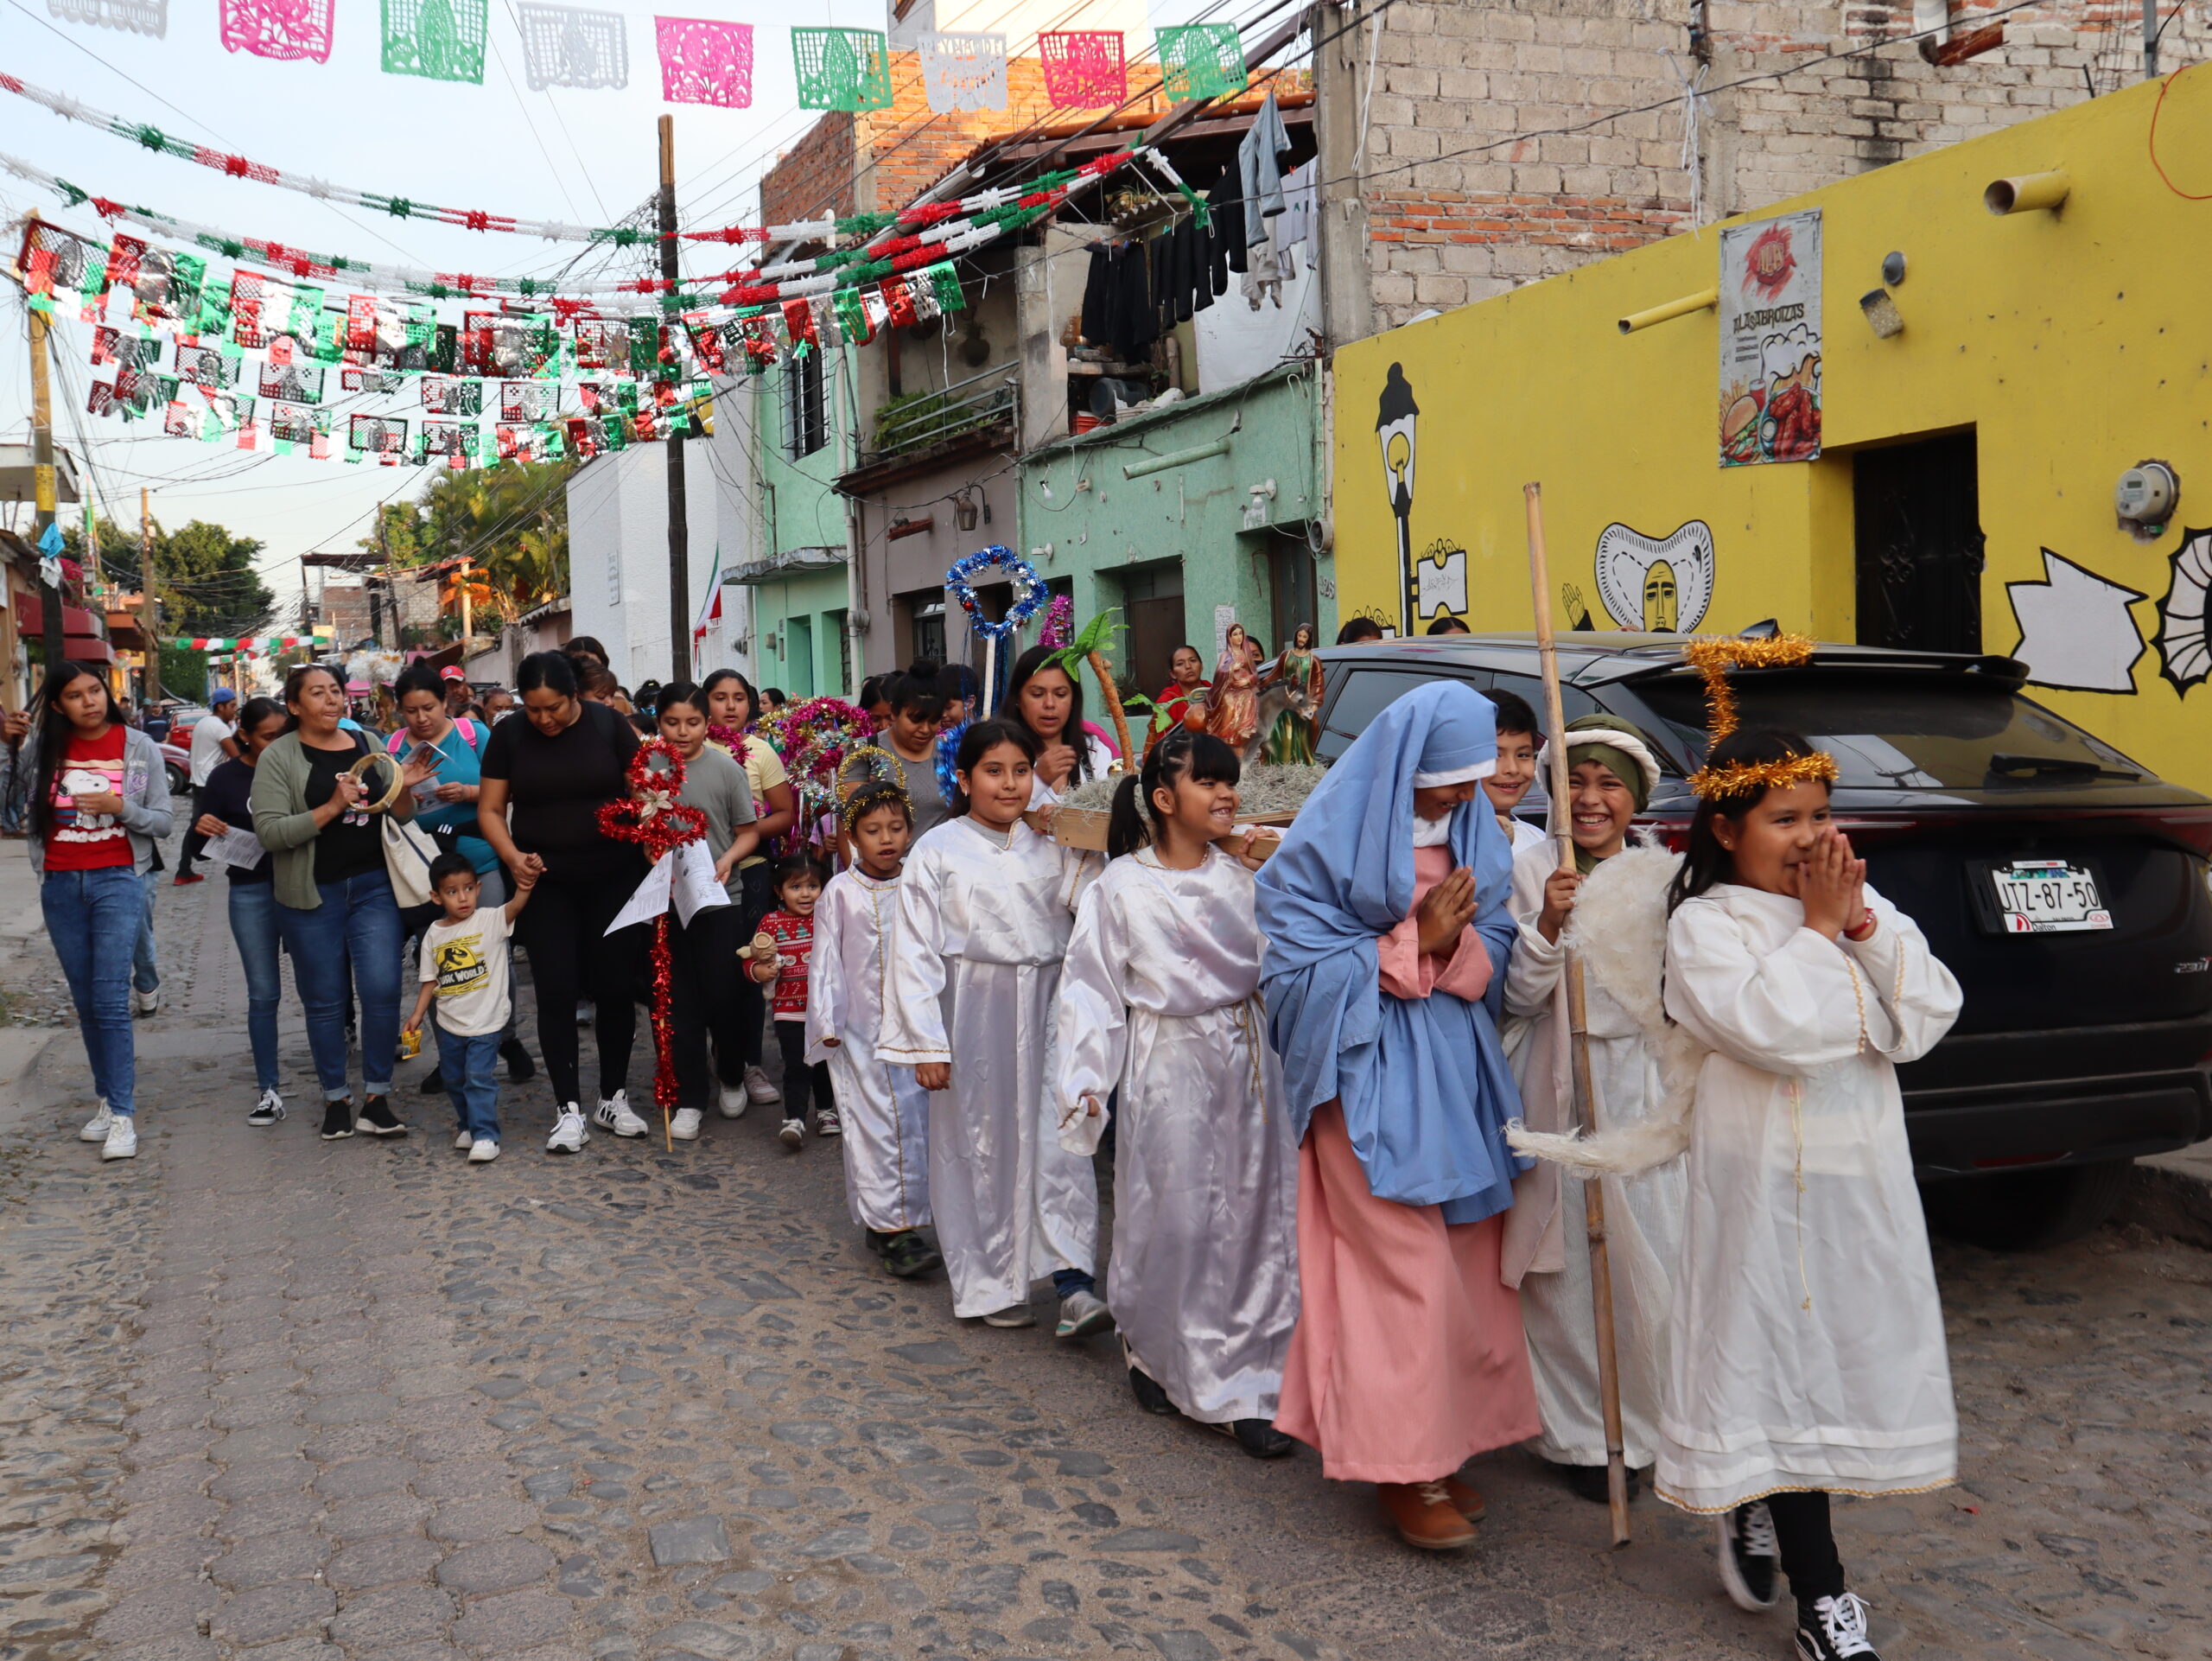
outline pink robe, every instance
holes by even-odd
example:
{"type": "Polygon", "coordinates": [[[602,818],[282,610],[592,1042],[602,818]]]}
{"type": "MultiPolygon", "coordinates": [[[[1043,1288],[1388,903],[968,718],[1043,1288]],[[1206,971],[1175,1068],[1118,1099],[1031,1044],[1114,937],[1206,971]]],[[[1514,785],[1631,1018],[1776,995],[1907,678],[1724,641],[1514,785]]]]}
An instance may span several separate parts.
{"type": "MultiPolygon", "coordinates": [[[[1317,1108],[1300,1149],[1298,1219],[1301,1313],[1289,1346],[1275,1428],[1319,1449],[1326,1478],[1406,1484],[1450,1476],[1474,1454],[1536,1436],[1541,1430],[1516,1292],[1500,1278],[1504,1216],[1447,1226],[1438,1206],[1414,1206],[1375,1199],[1345,1129],[1341,1106],[1333,1100],[1317,1108]]],[[[1424,997],[1437,990],[1478,1000],[1493,974],[1486,947],[1469,928],[1448,960],[1419,952],[1416,913],[1423,896],[1452,869],[1449,849],[1416,849],[1416,888],[1407,920],[1377,942],[1382,990],[1397,997],[1424,997]]]]}

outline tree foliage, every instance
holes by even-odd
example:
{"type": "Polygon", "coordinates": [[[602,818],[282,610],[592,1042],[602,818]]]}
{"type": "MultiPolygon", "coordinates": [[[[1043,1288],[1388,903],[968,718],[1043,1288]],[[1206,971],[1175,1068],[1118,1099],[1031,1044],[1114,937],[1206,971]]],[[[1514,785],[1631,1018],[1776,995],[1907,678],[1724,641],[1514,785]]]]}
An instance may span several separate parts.
{"type": "MultiPolygon", "coordinates": [[[[503,462],[495,468],[440,473],[417,501],[385,505],[378,532],[360,540],[361,549],[380,553],[396,565],[432,564],[467,555],[482,586],[472,584],[473,603],[495,620],[505,622],[567,593],[569,582],[568,519],[565,486],[575,463],[565,461],[548,463],[503,462]]],[[[457,609],[457,592],[443,595],[457,609]]]]}
{"type": "MultiPolygon", "coordinates": [[[[233,533],[222,525],[195,519],[177,529],[166,529],[156,520],[153,541],[162,629],[170,634],[230,637],[259,633],[269,621],[275,597],[262,580],[254,564],[264,544],[233,533]]],[[[129,592],[143,586],[141,542],[136,527],[124,528],[102,518],[98,525],[100,561],[111,582],[129,592]]],[[[65,554],[90,570],[81,525],[64,527],[65,554]]]]}

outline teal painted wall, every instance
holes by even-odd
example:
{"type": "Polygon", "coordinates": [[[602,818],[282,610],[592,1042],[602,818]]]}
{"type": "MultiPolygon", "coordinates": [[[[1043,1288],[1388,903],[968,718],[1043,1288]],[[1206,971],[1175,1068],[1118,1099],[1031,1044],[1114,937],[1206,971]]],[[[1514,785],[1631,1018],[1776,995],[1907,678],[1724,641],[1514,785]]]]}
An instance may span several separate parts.
{"type": "MultiPolygon", "coordinates": [[[[1275,371],[1223,392],[1177,404],[1033,452],[1021,461],[1020,546],[1046,579],[1069,578],[1077,620],[1128,601],[1156,592],[1180,576],[1183,636],[1212,662],[1217,606],[1228,605],[1272,652],[1281,647],[1274,594],[1283,557],[1310,560],[1313,584],[1308,614],[1325,643],[1337,628],[1332,559],[1305,549],[1306,525],[1323,519],[1319,391],[1313,366],[1275,371]],[[1123,468],[1226,439],[1228,453],[1128,480],[1123,468]],[[1251,487],[1272,479],[1276,490],[1260,529],[1243,528],[1251,487]]],[[[1119,670],[1131,670],[1126,635],[1119,670]]]]}
{"type": "Polygon", "coordinates": [[[819,695],[850,698],[856,689],[841,665],[839,640],[843,637],[848,597],[846,570],[840,566],[771,577],[753,586],[756,634],[754,657],[762,686],[779,686],[795,700],[819,695]]]}

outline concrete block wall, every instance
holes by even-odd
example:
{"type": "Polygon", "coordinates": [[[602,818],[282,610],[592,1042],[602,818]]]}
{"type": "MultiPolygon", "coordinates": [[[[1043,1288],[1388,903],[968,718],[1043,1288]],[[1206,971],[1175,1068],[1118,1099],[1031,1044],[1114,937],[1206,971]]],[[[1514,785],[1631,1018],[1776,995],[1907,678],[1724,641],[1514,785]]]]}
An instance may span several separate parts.
{"type": "MultiPolygon", "coordinates": [[[[1468,0],[1398,0],[1326,48],[1324,97],[1356,110],[1330,170],[1343,179],[1331,216],[1356,239],[1363,221],[1371,314],[1339,334],[1394,326],[1427,309],[1448,309],[1676,233],[2128,85],[2142,77],[2140,9],[2130,0],[2059,0],[2004,15],[2002,45],[1952,66],[1927,62],[1915,41],[1912,0],[1525,0],[1509,10],[1468,0]],[[1700,22],[1710,50],[1702,66],[1693,51],[1693,22],[1700,22]],[[1705,88],[1692,122],[1685,92],[1691,77],[1705,88]]],[[[2212,22],[2185,10],[2166,24],[2159,48],[2165,70],[2212,54],[2212,22]]],[[[1980,0],[1949,10],[1953,39],[1988,26],[1994,4],[1980,0]]],[[[1324,30],[1344,28],[1370,8],[1323,11],[1324,30]]]]}

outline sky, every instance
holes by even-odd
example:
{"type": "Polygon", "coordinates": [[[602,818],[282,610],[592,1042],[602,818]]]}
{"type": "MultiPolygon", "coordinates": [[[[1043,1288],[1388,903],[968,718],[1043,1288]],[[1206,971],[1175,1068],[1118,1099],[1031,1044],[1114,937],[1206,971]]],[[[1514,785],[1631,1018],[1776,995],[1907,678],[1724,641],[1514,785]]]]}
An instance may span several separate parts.
{"type": "MultiPolygon", "coordinates": [[[[367,190],[497,213],[597,225],[618,222],[658,188],[657,118],[673,114],[679,214],[687,226],[757,222],[759,177],[818,117],[797,107],[787,25],[886,26],[883,0],[801,0],[781,9],[751,0],[692,0],[683,11],[756,25],[753,107],[741,111],[661,103],[651,7],[632,0],[593,0],[626,16],[630,85],[621,90],[527,89],[512,0],[492,0],[489,48],[481,86],[382,73],[379,0],[337,0],[330,61],[278,62],[224,49],[213,0],[169,0],[167,36],[159,39],[54,17],[45,0],[0,0],[0,69],[105,111],[284,169],[367,190]]],[[[151,488],[154,517],[166,525],[210,519],[264,544],[260,565],[283,612],[296,606],[305,551],[352,551],[381,500],[419,494],[428,472],[234,451],[85,415],[91,327],[70,318],[56,329],[55,438],[85,462],[101,511],[135,530],[140,487],[151,488]]],[[[553,276],[582,246],[378,215],[164,156],[0,92],[0,148],[100,195],[250,236],[349,257],[441,270],[553,276]]],[[[27,436],[30,406],[26,310],[11,283],[0,293],[0,442],[27,436]]],[[[49,194],[0,174],[0,215],[14,221],[29,210],[103,241],[111,230],[89,206],[68,210],[49,194]]],[[[1266,8],[1249,0],[1153,0],[1154,23],[1238,17],[1266,8]]],[[[576,274],[635,274],[651,255],[588,251],[576,274]]],[[[686,273],[726,270],[733,249],[683,244],[686,273]]],[[[971,0],[961,27],[986,29],[994,4],[1030,12],[1036,0],[971,0]]]]}

